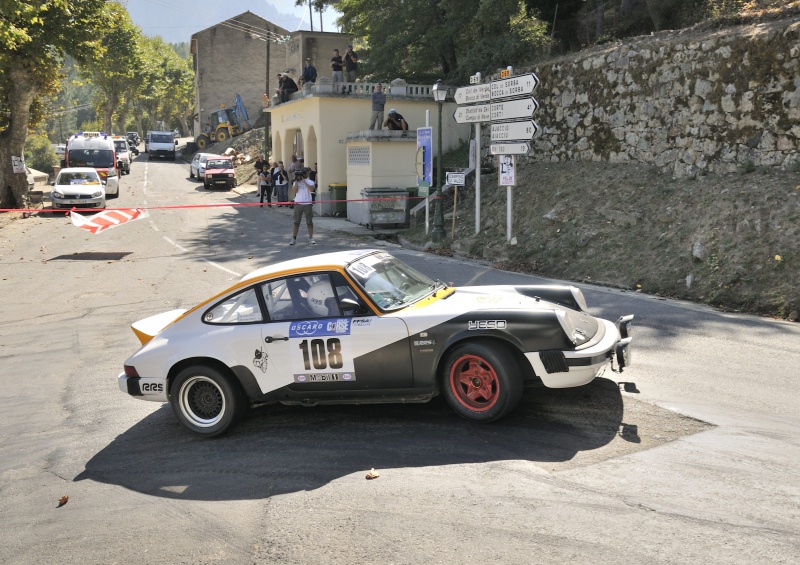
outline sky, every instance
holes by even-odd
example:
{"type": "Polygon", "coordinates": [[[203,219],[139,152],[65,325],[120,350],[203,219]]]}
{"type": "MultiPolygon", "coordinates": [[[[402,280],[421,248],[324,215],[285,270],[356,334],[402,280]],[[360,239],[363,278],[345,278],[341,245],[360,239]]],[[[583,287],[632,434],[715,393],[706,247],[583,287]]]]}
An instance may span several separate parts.
{"type": "MultiPolygon", "coordinates": [[[[303,6],[295,6],[295,0],[123,0],[134,23],[140,27],[146,36],[161,36],[167,43],[189,42],[192,34],[249,10],[253,13],[291,31],[310,29],[308,3],[303,6]]],[[[322,30],[328,32],[339,31],[335,24],[338,13],[329,7],[323,14],[322,23],[322,30]]],[[[313,27],[315,31],[320,31],[320,20],[319,13],[314,12],[313,27]]]]}

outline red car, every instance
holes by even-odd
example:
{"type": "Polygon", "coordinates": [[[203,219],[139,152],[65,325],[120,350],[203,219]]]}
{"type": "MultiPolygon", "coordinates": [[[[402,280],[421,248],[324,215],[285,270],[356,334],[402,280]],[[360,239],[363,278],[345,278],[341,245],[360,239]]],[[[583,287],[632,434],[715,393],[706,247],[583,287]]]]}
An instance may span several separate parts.
{"type": "Polygon", "coordinates": [[[218,157],[211,157],[207,160],[204,178],[204,188],[207,189],[222,185],[229,189],[237,186],[237,179],[235,170],[231,158],[220,156],[218,157]]]}

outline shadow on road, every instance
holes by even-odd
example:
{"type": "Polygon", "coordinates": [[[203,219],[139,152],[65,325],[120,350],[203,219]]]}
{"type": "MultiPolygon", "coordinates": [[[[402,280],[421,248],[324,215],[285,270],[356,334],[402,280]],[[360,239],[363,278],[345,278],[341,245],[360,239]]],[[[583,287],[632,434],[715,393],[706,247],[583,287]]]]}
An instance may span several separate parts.
{"type": "Polygon", "coordinates": [[[372,468],[381,469],[479,463],[503,460],[525,460],[537,462],[561,462],[570,460],[579,452],[601,448],[612,441],[619,433],[623,417],[623,403],[618,384],[601,378],[584,387],[572,389],[535,389],[527,391],[518,409],[510,416],[494,424],[474,424],[457,417],[440,398],[426,404],[300,407],[268,406],[257,409],[229,435],[212,441],[194,436],[179,425],[166,405],[122,434],[90,460],[75,481],[90,479],[153,495],[183,499],[210,500],[255,499],[321,487],[344,476],[372,468]]]}

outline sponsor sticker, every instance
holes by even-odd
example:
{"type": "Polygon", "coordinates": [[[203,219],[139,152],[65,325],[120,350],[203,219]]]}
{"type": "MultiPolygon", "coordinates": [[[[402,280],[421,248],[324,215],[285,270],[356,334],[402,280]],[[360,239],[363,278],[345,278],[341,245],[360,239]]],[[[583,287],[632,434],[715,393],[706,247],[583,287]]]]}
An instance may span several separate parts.
{"type": "Polygon", "coordinates": [[[416,340],[413,342],[414,346],[431,346],[436,344],[436,340],[430,339],[428,340],[416,340]]]}
{"type": "Polygon", "coordinates": [[[349,382],[356,381],[356,377],[354,373],[350,372],[338,372],[331,373],[294,374],[294,383],[310,383],[333,382],[340,382],[344,381],[349,382]]]}
{"type": "Polygon", "coordinates": [[[344,318],[342,319],[318,321],[320,320],[312,320],[292,322],[289,328],[289,337],[310,337],[340,335],[350,335],[350,319],[344,318]]]}
{"type": "Polygon", "coordinates": [[[475,321],[468,321],[468,330],[474,330],[497,329],[506,329],[507,325],[507,320],[479,320],[475,321]]]}
{"type": "Polygon", "coordinates": [[[352,326],[357,327],[367,327],[371,326],[372,322],[372,318],[356,318],[351,320],[351,322],[352,326]]]}

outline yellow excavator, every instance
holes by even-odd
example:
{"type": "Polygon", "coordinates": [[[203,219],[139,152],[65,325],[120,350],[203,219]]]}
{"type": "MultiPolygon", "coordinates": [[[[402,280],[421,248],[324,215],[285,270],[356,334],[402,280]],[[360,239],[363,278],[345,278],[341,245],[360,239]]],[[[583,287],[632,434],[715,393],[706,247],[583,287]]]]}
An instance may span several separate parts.
{"type": "Polygon", "coordinates": [[[240,95],[236,94],[234,108],[226,108],[223,103],[220,109],[213,112],[209,115],[209,124],[201,134],[197,136],[196,141],[198,149],[203,150],[211,143],[222,142],[233,137],[240,135],[251,129],[246,109],[240,95]]]}

